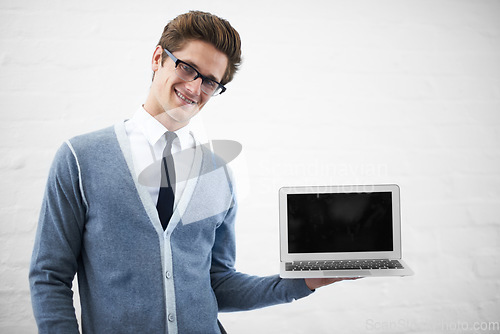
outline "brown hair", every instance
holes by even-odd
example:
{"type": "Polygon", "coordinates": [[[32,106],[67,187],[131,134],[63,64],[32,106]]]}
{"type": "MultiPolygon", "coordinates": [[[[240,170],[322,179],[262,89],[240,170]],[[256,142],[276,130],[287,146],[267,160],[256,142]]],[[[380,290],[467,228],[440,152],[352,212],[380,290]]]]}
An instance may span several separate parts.
{"type": "MultiPolygon", "coordinates": [[[[221,81],[222,85],[231,81],[241,62],[241,41],[238,32],[232,27],[228,21],[209,13],[200,11],[189,11],[191,12],[179,15],[167,24],[158,43],[163,48],[167,48],[170,52],[174,52],[180,49],[188,42],[192,40],[201,40],[212,44],[216,49],[225,54],[228,58],[228,65],[225,73],[221,81]]],[[[162,62],[163,63],[167,57],[163,57],[162,62]]]]}

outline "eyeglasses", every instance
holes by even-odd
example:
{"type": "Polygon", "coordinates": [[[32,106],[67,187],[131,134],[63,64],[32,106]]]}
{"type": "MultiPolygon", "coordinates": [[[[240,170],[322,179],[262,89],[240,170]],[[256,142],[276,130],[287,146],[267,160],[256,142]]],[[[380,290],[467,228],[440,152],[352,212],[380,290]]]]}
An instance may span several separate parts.
{"type": "Polygon", "coordinates": [[[164,50],[167,54],[175,63],[175,72],[178,77],[187,82],[195,81],[198,78],[202,78],[201,90],[206,94],[210,96],[215,96],[221,94],[226,91],[226,88],[220,83],[214,80],[208,78],[204,76],[200,73],[193,67],[187,63],[183,61],[178,59],[170,52],[166,48],[164,50]]]}

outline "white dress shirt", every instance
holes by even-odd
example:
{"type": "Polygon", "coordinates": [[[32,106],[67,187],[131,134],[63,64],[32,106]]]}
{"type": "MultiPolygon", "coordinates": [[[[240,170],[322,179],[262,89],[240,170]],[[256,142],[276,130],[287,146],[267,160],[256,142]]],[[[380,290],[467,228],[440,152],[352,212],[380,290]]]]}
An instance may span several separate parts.
{"type": "MultiPolygon", "coordinates": [[[[131,119],[125,122],[125,129],[130,142],[134,166],[135,171],[140,183],[144,185],[148,190],[154,203],[156,205],[159,193],[159,187],[161,180],[161,172],[149,173],[144,173],[156,163],[159,167],[162,157],[163,151],[166,145],[166,139],[165,135],[167,130],[156,118],[151,115],[141,106],[135,113],[131,119]]],[[[186,153],[195,147],[196,142],[190,129],[187,126],[175,131],[178,138],[173,141],[172,148],[172,154],[174,158],[174,166],[176,173],[175,199],[174,208],[184,191],[190,168],[186,168],[186,153]],[[184,157],[181,162],[175,158],[180,156],[184,157]]]]}

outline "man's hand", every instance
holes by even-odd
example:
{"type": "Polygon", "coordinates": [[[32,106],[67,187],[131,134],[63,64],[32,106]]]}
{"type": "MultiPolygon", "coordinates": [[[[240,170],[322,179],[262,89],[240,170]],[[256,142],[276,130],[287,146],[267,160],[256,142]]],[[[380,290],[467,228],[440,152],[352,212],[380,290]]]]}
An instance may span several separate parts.
{"type": "Polygon", "coordinates": [[[306,278],[305,280],[306,284],[310,290],[314,290],[321,287],[332,284],[333,283],[345,280],[355,280],[360,278],[362,277],[352,277],[350,278],[306,278]]]}

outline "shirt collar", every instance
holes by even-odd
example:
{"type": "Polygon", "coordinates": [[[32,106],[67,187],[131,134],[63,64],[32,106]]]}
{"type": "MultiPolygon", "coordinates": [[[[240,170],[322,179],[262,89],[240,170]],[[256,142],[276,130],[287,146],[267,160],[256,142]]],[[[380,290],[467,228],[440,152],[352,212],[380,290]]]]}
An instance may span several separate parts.
{"type": "MultiPolygon", "coordinates": [[[[146,111],[143,107],[140,107],[133,116],[131,120],[137,124],[139,128],[146,138],[151,145],[151,146],[155,146],[159,141],[163,139],[165,134],[168,130],[153,116],[146,111]]],[[[180,145],[180,149],[183,150],[190,148],[194,146],[194,137],[188,125],[179,129],[175,132],[178,137],[180,145]]]]}

